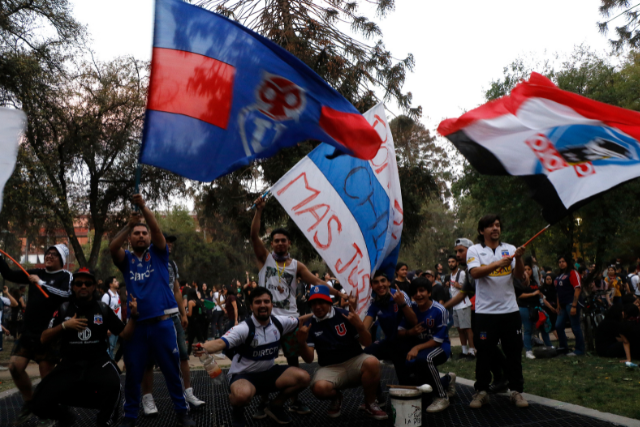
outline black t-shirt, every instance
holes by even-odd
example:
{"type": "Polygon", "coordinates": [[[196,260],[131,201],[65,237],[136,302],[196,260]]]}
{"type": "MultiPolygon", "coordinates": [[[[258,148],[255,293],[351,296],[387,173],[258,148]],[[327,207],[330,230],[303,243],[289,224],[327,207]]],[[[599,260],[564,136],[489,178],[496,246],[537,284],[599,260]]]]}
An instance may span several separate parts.
{"type": "Polygon", "coordinates": [[[393,287],[395,288],[396,285],[404,292],[408,295],[409,295],[410,282],[407,280],[403,282],[396,279],[394,282],[393,287]]]}
{"type": "Polygon", "coordinates": [[[432,293],[431,297],[432,301],[438,302],[442,301],[446,303],[450,298],[449,288],[446,287],[441,284],[435,284],[432,289],[432,293]]]}
{"type": "MultiPolygon", "coordinates": [[[[517,298],[517,303],[519,307],[528,308],[532,308],[538,306],[540,303],[540,295],[533,296],[524,298],[517,298]]],[[[538,285],[532,280],[530,280],[529,285],[523,288],[523,294],[528,294],[533,293],[538,289],[538,285]]]]}
{"type": "Polygon", "coordinates": [[[557,307],[557,295],[556,290],[554,285],[544,285],[540,287],[541,294],[542,293],[547,301],[555,308],[557,307]]]}
{"type": "Polygon", "coordinates": [[[12,270],[2,258],[0,258],[0,273],[4,279],[17,284],[28,284],[28,295],[27,304],[23,319],[24,320],[22,333],[25,337],[37,339],[39,340],[42,333],[47,327],[54,313],[63,302],[67,301],[71,294],[70,288],[72,279],[72,275],[69,271],[61,270],[54,272],[49,272],[41,268],[27,270],[29,274],[36,275],[45,283],[41,285],[44,290],[49,296],[49,299],[45,297],[36,286],[30,283],[27,276],[20,270],[12,270]]]}
{"type": "Polygon", "coordinates": [[[318,355],[318,364],[321,366],[327,366],[342,363],[363,353],[363,349],[359,342],[359,335],[356,329],[344,316],[349,314],[346,310],[334,307],[334,313],[333,317],[318,321],[313,317],[310,322],[311,328],[310,327],[307,343],[310,347],[314,347],[318,355]]]}
{"type": "Polygon", "coordinates": [[[621,323],[613,320],[606,319],[601,322],[596,330],[595,337],[595,345],[597,354],[602,357],[606,357],[607,349],[613,344],[617,342],[616,338],[620,336],[621,323]]]}
{"type": "Polygon", "coordinates": [[[56,326],[76,315],[87,319],[87,328],[81,332],[71,329],[63,330],[60,339],[62,359],[76,361],[83,360],[93,360],[107,356],[108,345],[107,340],[107,329],[114,335],[119,335],[124,329],[125,325],[111,309],[101,302],[93,300],[85,304],[78,305],[73,301],[60,306],[51,321],[51,328],[56,326]]]}

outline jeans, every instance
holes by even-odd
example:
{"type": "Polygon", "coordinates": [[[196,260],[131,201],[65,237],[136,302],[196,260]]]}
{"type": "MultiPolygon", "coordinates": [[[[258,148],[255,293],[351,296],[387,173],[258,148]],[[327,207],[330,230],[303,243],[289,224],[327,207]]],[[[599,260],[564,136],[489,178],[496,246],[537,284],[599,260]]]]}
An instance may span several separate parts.
{"type": "Polygon", "coordinates": [[[112,360],[115,358],[114,351],[118,340],[118,336],[113,334],[111,334],[108,338],[108,346],[109,344],[108,351],[107,351],[112,360]]]}
{"type": "MultiPolygon", "coordinates": [[[[524,329],[523,343],[526,351],[532,351],[532,332],[535,328],[535,324],[532,323],[529,316],[530,314],[529,308],[525,307],[519,307],[522,322],[524,329]]],[[[545,330],[540,330],[541,335],[546,347],[551,347],[551,342],[548,334],[545,330]]]]}
{"type": "Polygon", "coordinates": [[[556,327],[559,340],[559,348],[564,349],[568,347],[567,337],[565,333],[565,323],[567,318],[569,318],[572,330],[575,337],[575,349],[574,353],[577,355],[581,355],[585,354],[585,344],[580,323],[580,307],[577,307],[575,316],[570,316],[571,304],[563,305],[561,304],[557,318],[556,327]]]}
{"type": "Polygon", "coordinates": [[[221,337],[225,332],[224,327],[226,319],[223,311],[218,311],[214,310],[212,313],[212,318],[211,325],[213,334],[215,338],[221,337]]]}

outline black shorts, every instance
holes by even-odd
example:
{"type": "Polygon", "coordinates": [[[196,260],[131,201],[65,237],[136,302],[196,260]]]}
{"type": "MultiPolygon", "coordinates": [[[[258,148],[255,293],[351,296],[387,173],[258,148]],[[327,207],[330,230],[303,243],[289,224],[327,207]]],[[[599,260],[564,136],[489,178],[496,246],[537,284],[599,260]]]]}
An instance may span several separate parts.
{"type": "Polygon", "coordinates": [[[233,374],[229,382],[230,387],[235,382],[241,379],[249,381],[256,389],[256,394],[262,395],[263,394],[267,394],[279,391],[275,384],[277,379],[290,367],[286,365],[275,365],[266,371],[247,373],[239,373],[233,374]]]}
{"type": "Polygon", "coordinates": [[[42,344],[39,339],[27,335],[23,335],[15,341],[12,349],[11,356],[19,356],[39,363],[43,361],[47,361],[56,364],[59,362],[60,358],[58,349],[54,348],[48,344],[42,344]]]}

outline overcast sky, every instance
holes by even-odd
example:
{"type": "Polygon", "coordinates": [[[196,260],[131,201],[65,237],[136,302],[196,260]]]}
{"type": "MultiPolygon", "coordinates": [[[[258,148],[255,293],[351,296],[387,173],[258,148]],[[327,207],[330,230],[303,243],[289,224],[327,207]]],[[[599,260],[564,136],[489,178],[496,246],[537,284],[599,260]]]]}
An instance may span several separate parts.
{"type": "MultiPolygon", "coordinates": [[[[432,129],[444,118],[454,117],[482,103],[484,89],[488,88],[491,81],[500,78],[503,68],[518,57],[550,57],[555,53],[567,56],[578,44],[585,44],[599,51],[608,50],[607,38],[599,33],[595,24],[602,19],[598,13],[599,0],[539,0],[532,2],[517,0],[464,0],[455,2],[424,0],[396,0],[396,10],[380,22],[387,48],[398,58],[413,53],[416,63],[415,71],[406,78],[405,90],[413,92],[414,104],[423,107],[423,122],[432,129]]],[[[82,0],[73,0],[75,17],[87,25],[93,39],[92,46],[100,60],[107,60],[123,55],[133,55],[140,59],[150,60],[153,26],[153,0],[111,0],[107,3],[82,0]]],[[[397,112],[395,105],[387,105],[392,111],[397,112]]]]}

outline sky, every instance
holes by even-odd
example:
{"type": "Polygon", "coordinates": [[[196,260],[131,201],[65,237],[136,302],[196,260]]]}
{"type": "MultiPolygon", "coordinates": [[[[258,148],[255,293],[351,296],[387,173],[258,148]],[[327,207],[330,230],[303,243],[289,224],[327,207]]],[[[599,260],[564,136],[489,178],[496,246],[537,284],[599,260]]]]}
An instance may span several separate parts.
{"type": "MultiPolygon", "coordinates": [[[[382,29],[384,43],[396,58],[404,58],[409,52],[414,55],[416,67],[407,77],[404,89],[413,94],[413,104],[423,106],[423,124],[433,130],[442,119],[458,116],[482,103],[484,90],[502,76],[503,68],[519,57],[532,58],[548,58],[557,53],[562,57],[570,54],[577,45],[584,44],[600,52],[608,51],[607,37],[599,33],[596,24],[602,18],[597,11],[601,0],[539,0],[532,2],[517,0],[461,0],[456,2],[424,0],[396,0],[396,10],[383,19],[376,19],[382,29]]],[[[153,28],[154,0],[111,0],[107,3],[82,0],[72,0],[75,17],[87,26],[93,40],[92,47],[98,60],[106,61],[124,55],[130,55],[143,60],[150,60],[153,28]]],[[[391,102],[387,107],[396,114],[401,111],[391,102]]]]}

